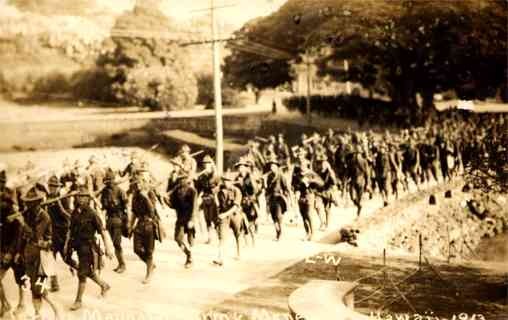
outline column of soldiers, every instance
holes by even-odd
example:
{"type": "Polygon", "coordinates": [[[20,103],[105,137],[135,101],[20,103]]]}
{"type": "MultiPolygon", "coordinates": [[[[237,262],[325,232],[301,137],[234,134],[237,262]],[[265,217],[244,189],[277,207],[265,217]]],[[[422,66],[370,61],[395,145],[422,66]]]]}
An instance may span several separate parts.
{"type": "MultiPolygon", "coordinates": [[[[75,161],[74,165],[65,164],[60,175],[51,175],[47,181],[33,181],[30,187],[8,188],[6,170],[0,170],[0,281],[9,269],[13,270],[19,290],[19,300],[16,311],[21,313],[25,309],[24,288],[30,288],[36,315],[40,315],[42,300],[52,304],[48,294],[59,290],[58,279],[47,260],[47,253],[52,253],[55,260],[58,256],[78,278],[78,289],[72,310],[81,309],[87,278],[99,285],[103,297],[111,288],[98,274],[104,264],[103,257],[115,257],[118,263],[114,271],[122,275],[127,268],[122,247],[123,238],[132,239],[135,254],[147,265],[143,283],[150,283],[154,273],[156,241],[162,241],[165,236],[159,209],[164,204],[177,212],[173,238],[185,256],[184,267],[191,268],[193,264],[192,252],[200,222],[204,219],[208,245],[217,237],[217,258],[212,262],[219,267],[224,265],[226,239],[231,229],[236,245],[236,257],[241,258],[241,242],[249,240],[254,247],[260,217],[267,216],[272,219],[276,242],[283,238],[285,222],[290,207],[297,208],[302,220],[306,239],[313,240],[318,227],[324,230],[330,226],[332,207],[349,200],[356,206],[359,217],[366,198],[379,194],[385,206],[404,191],[430,183],[448,180],[461,173],[466,161],[485,148],[480,137],[504,120],[502,115],[493,122],[476,115],[459,119],[453,114],[425,127],[402,131],[398,134],[387,132],[383,134],[327,131],[323,136],[318,133],[303,134],[298,144],[289,148],[283,134],[249,140],[247,152],[222,176],[218,176],[212,156],[206,155],[198,162],[187,145],[183,145],[172,161],[167,183],[161,183],[148,171],[148,163],[134,152],[127,167],[121,170],[99,165],[96,158],[92,157],[87,168],[75,161]],[[128,190],[123,190],[119,185],[128,181],[128,190]],[[313,215],[319,218],[319,226],[314,222],[313,215]]],[[[0,282],[0,316],[12,310],[0,282]]]]}

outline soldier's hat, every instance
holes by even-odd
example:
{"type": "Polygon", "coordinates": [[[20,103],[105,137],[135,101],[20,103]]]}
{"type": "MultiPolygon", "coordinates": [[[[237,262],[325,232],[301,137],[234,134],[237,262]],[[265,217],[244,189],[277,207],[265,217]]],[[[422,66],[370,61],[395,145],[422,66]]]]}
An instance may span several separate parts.
{"type": "Polygon", "coordinates": [[[241,166],[245,166],[250,167],[251,165],[250,161],[244,157],[241,157],[238,161],[234,166],[236,168],[241,166]]]}
{"type": "Polygon", "coordinates": [[[446,199],[447,198],[452,198],[452,192],[451,190],[447,190],[444,195],[446,199]]]}
{"type": "Polygon", "coordinates": [[[43,191],[38,188],[34,186],[35,187],[30,188],[21,198],[22,201],[24,202],[28,202],[43,201],[46,196],[46,195],[43,191]]]}
{"type": "Polygon", "coordinates": [[[436,199],[435,195],[430,195],[429,200],[429,204],[432,205],[436,205],[437,202],[436,199]]]}
{"type": "Polygon", "coordinates": [[[114,173],[112,169],[111,171],[110,167],[106,172],[105,174],[104,181],[105,182],[114,182],[115,178],[115,174],[114,173]]]}
{"type": "Polygon", "coordinates": [[[97,161],[97,159],[95,155],[91,155],[88,161],[90,162],[88,163],[96,163],[97,161]]]}
{"type": "Polygon", "coordinates": [[[231,171],[228,171],[224,173],[222,177],[222,180],[229,181],[234,181],[236,179],[236,175],[231,171]]]}
{"type": "Polygon", "coordinates": [[[211,156],[209,155],[205,155],[202,160],[201,162],[204,164],[208,163],[213,164],[214,164],[214,162],[211,156]]]}
{"type": "Polygon", "coordinates": [[[6,172],[7,171],[4,170],[0,171],[0,182],[1,182],[5,183],[7,180],[6,172]]]}
{"type": "Polygon", "coordinates": [[[48,186],[57,187],[63,186],[62,185],[60,181],[56,175],[52,175],[48,180],[48,186]]]}
{"type": "Polygon", "coordinates": [[[181,154],[190,153],[191,149],[190,148],[187,144],[183,144],[185,145],[182,145],[179,151],[180,156],[181,154]]]}

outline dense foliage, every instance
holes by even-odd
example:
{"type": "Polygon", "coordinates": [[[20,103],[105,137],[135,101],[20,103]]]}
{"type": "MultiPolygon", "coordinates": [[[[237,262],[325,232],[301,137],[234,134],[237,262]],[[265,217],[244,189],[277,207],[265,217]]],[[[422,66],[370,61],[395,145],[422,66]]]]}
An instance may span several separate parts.
{"type": "MultiPolygon", "coordinates": [[[[507,25],[508,3],[503,1],[467,0],[458,1],[376,0],[291,0],[270,16],[250,21],[236,34],[291,54],[297,63],[301,54],[310,53],[318,58],[317,64],[321,74],[333,75],[335,79],[357,81],[367,88],[389,96],[397,107],[416,111],[416,94],[420,93],[423,98],[425,107],[433,106],[433,93],[454,89],[464,98],[482,98],[500,93],[506,99],[507,60],[507,25]],[[351,68],[347,73],[339,66],[342,59],[349,59],[351,68]]],[[[225,72],[230,82],[240,87],[248,83],[260,88],[276,86],[288,81],[287,61],[267,58],[263,56],[237,50],[232,46],[232,56],[226,60],[225,72]]]]}
{"type": "MultiPolygon", "coordinates": [[[[142,105],[155,109],[175,110],[187,108],[194,105],[198,94],[196,77],[189,71],[191,62],[187,59],[185,51],[176,43],[176,39],[168,39],[140,37],[118,37],[112,36],[110,44],[110,49],[98,58],[98,66],[105,69],[111,80],[111,91],[118,101],[129,104],[142,105]]],[[[114,29],[152,32],[167,32],[175,29],[166,16],[157,10],[136,6],[133,11],[128,12],[117,19],[114,29]]]]}

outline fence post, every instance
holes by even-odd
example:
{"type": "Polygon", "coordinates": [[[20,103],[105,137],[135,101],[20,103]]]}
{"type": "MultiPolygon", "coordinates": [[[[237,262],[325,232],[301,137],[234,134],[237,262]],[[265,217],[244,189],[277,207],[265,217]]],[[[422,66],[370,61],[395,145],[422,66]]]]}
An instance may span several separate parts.
{"type": "Polygon", "coordinates": [[[421,269],[422,257],[422,236],[420,232],[419,234],[419,269],[421,269]]]}

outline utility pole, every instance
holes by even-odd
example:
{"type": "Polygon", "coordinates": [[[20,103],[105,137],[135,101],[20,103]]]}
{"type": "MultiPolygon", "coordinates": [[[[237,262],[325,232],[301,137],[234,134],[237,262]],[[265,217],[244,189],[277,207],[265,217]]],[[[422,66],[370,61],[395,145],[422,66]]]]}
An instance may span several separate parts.
{"type": "Polygon", "coordinates": [[[309,60],[308,59],[306,63],[307,65],[307,87],[306,106],[306,112],[309,125],[310,124],[312,123],[311,108],[311,72],[310,67],[311,65],[309,60]]]}
{"type": "Polygon", "coordinates": [[[314,62],[314,60],[311,56],[309,51],[307,51],[303,57],[303,61],[306,65],[307,77],[307,84],[306,105],[306,113],[307,119],[309,126],[312,122],[311,107],[311,97],[312,91],[311,93],[312,81],[312,66],[314,62]]]}
{"type": "MultiPolygon", "coordinates": [[[[351,95],[352,90],[351,89],[351,84],[349,80],[347,81],[346,82],[346,91],[348,95],[351,95]]],[[[346,73],[347,74],[349,70],[349,65],[348,60],[344,60],[344,69],[346,73]]]]}
{"type": "Polygon", "coordinates": [[[221,82],[220,57],[220,49],[218,41],[214,41],[217,39],[217,24],[214,4],[214,0],[211,0],[211,16],[212,32],[213,64],[214,88],[214,100],[216,123],[216,167],[219,175],[222,175],[223,171],[224,158],[223,145],[223,118],[222,105],[221,82]]]}

